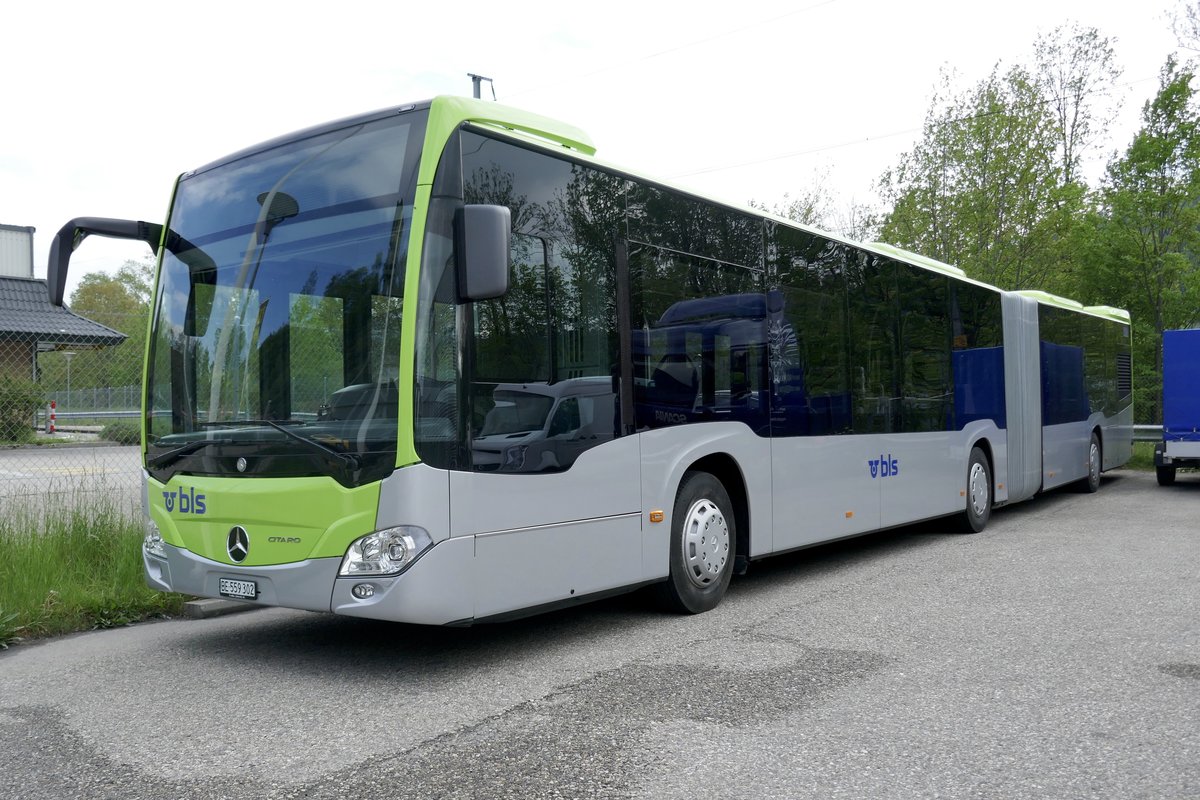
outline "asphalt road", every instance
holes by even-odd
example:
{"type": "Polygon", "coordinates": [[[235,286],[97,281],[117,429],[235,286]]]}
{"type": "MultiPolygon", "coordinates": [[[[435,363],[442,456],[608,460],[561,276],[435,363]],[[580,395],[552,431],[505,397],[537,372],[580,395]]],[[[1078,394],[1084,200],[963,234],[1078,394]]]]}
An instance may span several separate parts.
{"type": "Polygon", "coordinates": [[[756,563],[717,610],[692,618],[657,614],[639,594],[508,624],[458,630],[409,627],[273,609],[210,620],[161,622],[18,647],[0,655],[0,796],[18,798],[493,798],[1196,798],[1200,791],[1200,477],[1182,476],[1175,488],[1159,489],[1150,474],[1120,472],[1106,478],[1097,496],[1058,492],[995,513],[985,534],[964,537],[917,526],[756,563]]]}
{"type": "Polygon", "coordinates": [[[81,496],[103,496],[115,502],[140,507],[142,473],[139,446],[96,445],[0,448],[0,514],[7,504],[21,504],[33,501],[53,503],[60,499],[64,501],[81,496]]]}

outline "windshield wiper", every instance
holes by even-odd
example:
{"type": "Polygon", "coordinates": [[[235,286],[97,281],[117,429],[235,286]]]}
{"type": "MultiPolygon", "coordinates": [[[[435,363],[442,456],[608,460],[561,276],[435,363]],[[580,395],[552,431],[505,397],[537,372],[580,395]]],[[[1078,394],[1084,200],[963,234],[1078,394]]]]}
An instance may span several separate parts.
{"type": "Polygon", "coordinates": [[[240,427],[266,425],[279,431],[289,437],[338,460],[354,474],[360,467],[358,458],[352,454],[340,451],[317,440],[303,435],[285,427],[283,423],[290,425],[304,425],[305,421],[292,419],[279,421],[263,419],[255,420],[232,420],[200,423],[202,427],[240,427]]]}
{"type": "Polygon", "coordinates": [[[215,444],[233,444],[231,439],[211,439],[207,438],[190,442],[156,456],[147,460],[147,466],[154,470],[167,466],[182,457],[196,451],[215,444]]]}

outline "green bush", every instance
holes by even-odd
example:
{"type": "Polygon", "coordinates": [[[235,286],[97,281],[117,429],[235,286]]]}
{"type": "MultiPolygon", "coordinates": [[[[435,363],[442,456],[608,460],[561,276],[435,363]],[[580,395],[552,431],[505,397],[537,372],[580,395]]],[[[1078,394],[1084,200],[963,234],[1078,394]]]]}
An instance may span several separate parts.
{"type": "Polygon", "coordinates": [[[128,445],[139,444],[141,435],[140,423],[131,421],[123,420],[121,421],[113,422],[104,427],[100,435],[101,439],[119,444],[128,445]]]}
{"type": "Polygon", "coordinates": [[[30,380],[7,375],[0,375],[0,442],[7,443],[29,442],[33,439],[33,426],[36,412],[45,402],[45,397],[38,385],[30,380]]]}

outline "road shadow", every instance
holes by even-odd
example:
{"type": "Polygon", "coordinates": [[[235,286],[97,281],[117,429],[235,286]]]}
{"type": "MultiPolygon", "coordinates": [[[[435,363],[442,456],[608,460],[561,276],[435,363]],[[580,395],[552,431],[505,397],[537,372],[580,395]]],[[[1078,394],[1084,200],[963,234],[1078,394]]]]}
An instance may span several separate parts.
{"type": "Polygon", "coordinates": [[[1157,489],[1163,491],[1190,492],[1200,491],[1200,470],[1177,470],[1175,480],[1171,485],[1165,486],[1159,486],[1156,484],[1157,489]]]}
{"type": "MultiPolygon", "coordinates": [[[[280,660],[321,670],[444,670],[448,668],[475,670],[525,656],[540,656],[551,642],[557,647],[619,635],[625,631],[651,629],[661,625],[685,624],[689,618],[660,610],[653,586],[637,591],[504,622],[479,624],[463,628],[442,628],[302,612],[283,616],[253,614],[237,626],[200,626],[182,644],[198,658],[217,658],[255,664],[280,660]]],[[[953,518],[936,519],[804,548],[752,562],[746,574],[734,577],[729,597],[752,600],[782,585],[829,577],[839,571],[888,560],[918,549],[942,546],[970,546],[991,536],[1003,536],[1006,528],[1034,515],[1051,515],[1088,496],[1071,487],[1063,487],[1039,495],[1027,501],[994,510],[988,528],[981,534],[964,534],[953,518]]],[[[1137,487],[1126,476],[1105,474],[1101,492],[1117,492],[1137,487]]]]}
{"type": "MultiPolygon", "coordinates": [[[[322,669],[438,669],[450,666],[474,670],[527,654],[542,654],[551,641],[557,648],[578,641],[593,641],[630,630],[687,623],[692,618],[660,610],[654,586],[632,592],[519,619],[460,628],[444,628],[351,618],[319,613],[246,617],[247,622],[258,618],[262,623],[236,626],[204,626],[183,644],[198,657],[243,660],[249,665],[276,660],[317,665],[322,669]]],[[[943,543],[948,535],[925,523],[828,543],[754,562],[747,573],[734,579],[729,596],[752,599],[782,583],[802,581],[869,561],[884,560],[910,550],[943,543]]]]}

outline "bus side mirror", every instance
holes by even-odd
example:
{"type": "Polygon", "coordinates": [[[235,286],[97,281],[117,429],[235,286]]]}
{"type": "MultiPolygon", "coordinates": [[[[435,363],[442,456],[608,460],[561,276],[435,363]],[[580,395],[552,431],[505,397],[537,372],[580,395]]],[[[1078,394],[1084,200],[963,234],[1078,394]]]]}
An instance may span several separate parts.
{"type": "Polygon", "coordinates": [[[105,218],[82,217],[73,219],[60,229],[51,242],[47,272],[47,286],[51,305],[62,307],[66,281],[71,255],[85,237],[91,234],[114,238],[144,241],[151,247],[152,251],[157,252],[162,232],[162,225],[140,221],[105,218]]]}
{"type": "Polygon", "coordinates": [[[511,230],[511,215],[508,206],[474,204],[463,206],[456,214],[456,227],[459,297],[463,303],[500,297],[508,292],[511,230]]]}

